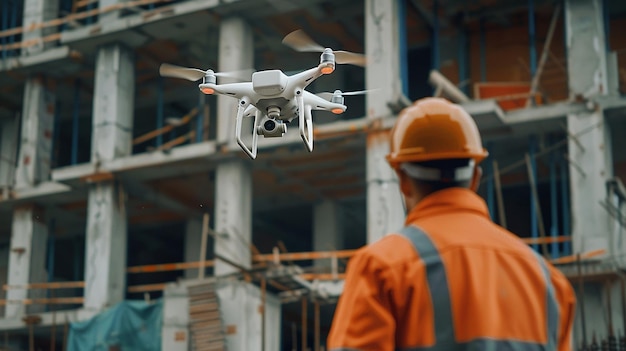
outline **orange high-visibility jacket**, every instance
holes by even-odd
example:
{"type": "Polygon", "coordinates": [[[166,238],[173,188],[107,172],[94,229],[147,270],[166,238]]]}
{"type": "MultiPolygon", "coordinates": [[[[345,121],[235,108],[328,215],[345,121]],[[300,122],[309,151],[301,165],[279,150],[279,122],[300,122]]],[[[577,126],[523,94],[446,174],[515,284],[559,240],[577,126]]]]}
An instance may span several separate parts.
{"type": "Polygon", "coordinates": [[[461,350],[571,350],[571,336],[576,297],[571,286],[562,273],[538,255],[515,235],[491,222],[484,201],[469,189],[453,188],[436,192],[423,199],[408,215],[405,228],[363,248],[349,261],[344,289],[337,306],[327,343],[328,351],[461,350]]]}

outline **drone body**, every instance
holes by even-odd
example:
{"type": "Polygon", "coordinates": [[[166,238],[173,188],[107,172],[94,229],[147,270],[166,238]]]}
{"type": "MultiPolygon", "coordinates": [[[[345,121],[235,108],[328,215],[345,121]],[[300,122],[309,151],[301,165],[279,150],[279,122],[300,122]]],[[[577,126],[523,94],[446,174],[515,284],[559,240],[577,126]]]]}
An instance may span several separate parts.
{"type": "MultiPolygon", "coordinates": [[[[251,159],[256,159],[258,135],[266,137],[282,137],[287,131],[286,124],[297,118],[299,122],[299,132],[309,152],[313,151],[313,135],[312,110],[326,110],[338,115],[345,112],[347,108],[343,103],[343,95],[341,91],[337,90],[327,99],[305,90],[308,85],[320,76],[334,72],[335,68],[335,53],[342,55],[344,63],[353,63],[361,59],[358,55],[341,51],[336,53],[326,47],[321,50],[314,48],[322,52],[319,65],[302,72],[288,76],[280,70],[268,70],[253,72],[251,82],[242,82],[218,84],[216,77],[228,75],[210,70],[203,71],[197,69],[185,68],[164,64],[160,68],[161,75],[178,77],[194,81],[203,78],[202,83],[198,86],[201,92],[208,95],[218,94],[235,98],[239,100],[236,118],[236,138],[239,145],[251,159]],[[249,148],[242,139],[241,133],[243,118],[254,117],[252,144],[249,148]]],[[[289,37],[294,40],[312,42],[302,32],[296,31],[285,37],[284,43],[289,37]]]]}

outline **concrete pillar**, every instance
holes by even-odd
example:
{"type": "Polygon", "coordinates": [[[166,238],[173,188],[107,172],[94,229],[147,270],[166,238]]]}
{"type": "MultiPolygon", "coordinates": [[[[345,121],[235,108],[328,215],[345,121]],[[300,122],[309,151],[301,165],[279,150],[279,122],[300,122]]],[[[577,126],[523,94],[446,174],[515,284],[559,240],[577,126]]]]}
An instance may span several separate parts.
{"type": "MultiPolygon", "coordinates": [[[[254,51],[253,34],[251,29],[247,23],[242,18],[226,18],[220,23],[219,44],[219,56],[218,60],[219,70],[223,72],[242,70],[253,68],[254,62],[254,51]]],[[[235,136],[235,117],[237,112],[238,100],[227,96],[219,95],[217,98],[217,140],[230,146],[238,148],[235,136]]],[[[233,82],[228,78],[218,78],[218,83],[233,82]]]]}
{"type": "MultiPolygon", "coordinates": [[[[119,18],[120,14],[120,10],[114,10],[116,11],[111,11],[104,13],[99,14],[99,20],[100,22],[104,22],[112,20],[119,18]]],[[[101,10],[105,9],[109,7],[118,3],[127,2],[124,0],[99,0],[98,3],[98,8],[101,10]]]]}
{"type": "MultiPolygon", "coordinates": [[[[33,205],[25,205],[14,210],[12,226],[7,283],[11,285],[22,285],[30,283],[47,282],[46,259],[46,249],[48,232],[43,212],[40,208],[33,205]]],[[[5,318],[18,318],[26,313],[32,313],[43,312],[44,305],[36,305],[28,306],[21,304],[8,304],[5,309],[5,318]]],[[[22,300],[28,298],[40,298],[45,297],[45,291],[39,290],[13,289],[7,291],[7,300],[22,300]]]]}
{"type": "Polygon", "coordinates": [[[265,299],[264,314],[262,314],[262,292],[256,285],[241,281],[225,281],[219,282],[217,292],[222,313],[222,321],[227,328],[235,333],[227,336],[227,350],[253,351],[262,350],[279,350],[281,345],[281,304],[279,299],[275,294],[267,293],[265,299]],[[263,344],[263,319],[265,323],[265,341],[263,344]],[[264,349],[260,346],[265,344],[264,349]]]}
{"type": "MultiPolygon", "coordinates": [[[[125,296],[127,229],[127,221],[125,207],[125,193],[120,184],[113,179],[90,185],[88,196],[88,211],[86,241],[85,274],[85,309],[98,310],[119,303],[125,296]]],[[[117,43],[100,48],[97,57],[93,107],[92,156],[91,162],[95,163],[129,155],[131,151],[134,95],[134,65],[132,52],[117,43]]]]}
{"type": "MultiPolygon", "coordinates": [[[[383,0],[366,0],[365,4],[366,26],[366,51],[368,62],[366,70],[366,89],[381,88],[374,94],[369,94],[367,101],[367,117],[373,121],[383,118],[392,116],[393,112],[388,108],[388,103],[395,103],[400,99],[401,93],[398,22],[399,18],[398,2],[383,0]]],[[[368,135],[367,142],[367,243],[372,243],[391,231],[398,230],[403,225],[405,214],[401,195],[395,174],[385,161],[385,157],[389,150],[389,132],[375,132],[368,135]]]]}
{"type": "Polygon", "coordinates": [[[4,198],[8,197],[8,190],[14,186],[16,168],[17,148],[19,140],[19,121],[17,115],[0,121],[0,195],[4,198]]]}
{"type": "MultiPolygon", "coordinates": [[[[215,185],[216,189],[215,212],[215,230],[219,233],[225,233],[229,235],[216,238],[214,250],[217,254],[222,255],[245,267],[251,267],[251,256],[249,244],[252,238],[252,186],[251,171],[248,167],[246,161],[235,160],[221,162],[216,169],[215,185]]],[[[250,68],[253,64],[252,30],[242,18],[227,18],[221,23],[219,41],[219,71],[230,71],[250,68]]],[[[218,96],[218,112],[217,139],[238,149],[235,138],[234,127],[234,122],[238,101],[230,97],[218,96]]],[[[229,274],[238,270],[223,261],[217,260],[215,267],[215,275],[229,274]]]]}
{"type": "Polygon", "coordinates": [[[191,340],[191,330],[189,330],[190,321],[189,306],[189,297],[188,288],[185,284],[169,283],[163,291],[163,323],[161,336],[162,340],[162,350],[175,351],[186,351],[190,350],[191,340]]]}
{"type": "MultiPolygon", "coordinates": [[[[314,206],[313,221],[313,251],[320,251],[340,250],[344,248],[344,239],[343,235],[341,206],[335,202],[327,200],[314,206]]],[[[330,260],[315,260],[315,267],[331,267],[330,260]]]]}
{"type": "MultiPolygon", "coordinates": [[[[610,133],[602,109],[591,107],[589,111],[567,116],[567,124],[570,135],[579,135],[576,139],[570,138],[568,146],[568,156],[571,161],[569,169],[570,177],[573,247],[574,253],[597,249],[606,249],[612,254],[623,252],[624,248],[616,248],[610,237],[609,223],[611,219],[607,211],[598,204],[606,198],[606,180],[613,175],[610,147],[610,133]]],[[[571,98],[592,99],[607,93],[607,71],[602,0],[566,0],[565,5],[566,37],[568,60],[568,79],[571,98]]]]}
{"type": "MultiPolygon", "coordinates": [[[[217,166],[215,181],[215,201],[214,228],[216,232],[221,234],[215,240],[214,250],[216,254],[223,256],[244,267],[251,267],[252,218],[252,178],[248,160],[232,159],[223,161],[217,166]]],[[[235,350],[260,350],[262,329],[260,290],[255,285],[242,281],[220,283],[218,292],[223,321],[234,333],[227,335],[227,348],[235,350]]],[[[220,31],[219,71],[247,69],[253,67],[252,32],[248,24],[241,18],[227,18],[222,21],[220,31]]],[[[217,140],[237,148],[234,131],[235,116],[238,100],[220,96],[218,100],[217,129],[217,140]]],[[[274,350],[280,348],[280,324],[281,306],[275,295],[268,293],[265,308],[265,350],[274,350]]],[[[216,276],[237,272],[236,268],[220,260],[216,260],[214,272],[216,276]]]]}
{"type": "MultiPolygon", "coordinates": [[[[215,253],[233,261],[237,264],[247,268],[251,268],[251,251],[250,244],[252,240],[252,184],[251,171],[244,161],[236,160],[222,161],[216,170],[215,184],[216,188],[215,215],[215,229],[217,233],[224,233],[215,239],[214,249],[215,253]]],[[[216,260],[214,269],[215,275],[221,275],[233,273],[240,270],[221,260],[216,260]]]]}
{"type": "Polygon", "coordinates": [[[51,163],[50,162],[54,122],[55,100],[54,94],[46,88],[42,77],[37,77],[26,80],[21,126],[21,136],[18,162],[16,171],[15,188],[29,188],[49,179],[51,163]]]}
{"type": "MultiPolygon", "coordinates": [[[[185,262],[194,262],[200,260],[201,248],[202,226],[202,220],[198,218],[192,218],[187,221],[185,231],[185,241],[184,256],[185,262]]],[[[187,269],[184,273],[185,279],[198,279],[198,269],[187,269]]],[[[213,240],[210,237],[209,240],[213,240]]]]}
{"type": "MultiPolygon", "coordinates": [[[[23,24],[24,28],[28,28],[34,25],[39,24],[58,17],[59,4],[59,0],[24,0],[23,24]]],[[[36,41],[36,44],[22,49],[22,55],[30,55],[38,53],[54,44],[50,43],[45,44],[42,39],[47,36],[56,32],[56,27],[48,27],[24,32],[22,40],[23,42],[36,41]]]]}
{"type": "MultiPolygon", "coordinates": [[[[607,195],[606,180],[613,176],[610,129],[602,109],[588,101],[589,111],[566,116],[569,135],[578,135],[577,139],[570,138],[568,145],[568,155],[570,162],[569,172],[570,178],[573,251],[577,253],[598,249],[606,249],[623,268],[624,262],[623,253],[626,249],[611,229],[612,219],[609,214],[598,202],[605,200],[607,195]]],[[[603,0],[565,0],[565,17],[569,89],[572,100],[584,99],[589,100],[609,94],[609,81],[607,71],[607,55],[605,43],[603,0]]],[[[582,322],[586,327],[586,340],[589,345],[594,334],[598,342],[608,337],[609,324],[607,320],[608,304],[608,292],[611,292],[612,327],[614,333],[623,333],[622,299],[620,295],[619,282],[614,281],[605,285],[587,283],[584,289],[584,296],[578,290],[578,302],[574,333],[576,347],[583,341],[582,322]],[[582,311],[583,305],[585,317],[582,321],[582,311]]]]}
{"type": "Polygon", "coordinates": [[[110,44],[99,49],[97,56],[94,93],[91,162],[97,162],[101,160],[110,160],[132,154],[132,146],[133,114],[135,88],[134,59],[132,51],[120,44],[110,44]]]}

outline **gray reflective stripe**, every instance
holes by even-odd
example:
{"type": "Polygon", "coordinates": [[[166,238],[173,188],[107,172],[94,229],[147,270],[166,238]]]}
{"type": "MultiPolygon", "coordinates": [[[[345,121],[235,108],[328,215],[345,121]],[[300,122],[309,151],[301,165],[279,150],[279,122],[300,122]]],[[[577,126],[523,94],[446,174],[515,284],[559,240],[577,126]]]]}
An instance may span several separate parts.
{"type": "Polygon", "coordinates": [[[547,305],[547,310],[548,342],[548,349],[555,350],[558,343],[559,310],[559,308],[549,270],[545,261],[540,255],[533,250],[541,266],[545,281],[546,281],[547,296],[546,307],[547,305]]]}
{"type": "Polygon", "coordinates": [[[517,351],[556,350],[558,330],[558,308],[548,269],[544,260],[538,257],[545,278],[547,290],[547,311],[548,341],[547,345],[513,340],[500,340],[481,338],[457,344],[454,332],[454,322],[451,307],[451,300],[445,268],[440,255],[430,238],[419,228],[415,226],[406,226],[399,233],[409,239],[426,267],[427,280],[434,312],[435,346],[397,349],[398,351],[447,350],[455,351],[459,350],[506,350],[517,351]]]}
{"type": "Polygon", "coordinates": [[[428,236],[420,229],[414,226],[408,226],[401,229],[401,234],[410,239],[420,258],[425,263],[428,286],[434,311],[434,326],[436,345],[443,350],[447,350],[456,343],[455,338],[451,302],[447,280],[446,271],[438,251],[428,236]]]}

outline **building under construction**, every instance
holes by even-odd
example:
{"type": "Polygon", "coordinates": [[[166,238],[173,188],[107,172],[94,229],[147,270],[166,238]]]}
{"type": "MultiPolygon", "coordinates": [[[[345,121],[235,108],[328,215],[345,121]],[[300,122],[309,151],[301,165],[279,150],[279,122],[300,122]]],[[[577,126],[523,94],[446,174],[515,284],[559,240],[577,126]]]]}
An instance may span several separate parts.
{"type": "Polygon", "coordinates": [[[626,265],[626,191],[622,182],[626,175],[626,3],[620,0],[288,0],[1,0],[0,5],[0,271],[1,290],[0,347],[6,350],[91,350],[97,343],[118,351],[137,343],[147,350],[323,350],[347,262],[356,249],[402,227],[404,211],[395,176],[385,161],[388,134],[399,111],[415,98],[440,95],[460,104],[475,118],[489,153],[480,190],[494,221],[519,235],[527,244],[558,266],[572,282],[579,301],[574,329],[575,348],[592,345],[608,350],[626,350],[626,299],[622,274],[626,265]],[[314,112],[314,151],[306,150],[295,120],[282,138],[259,138],[257,159],[252,160],[242,151],[235,137],[236,99],[200,93],[198,83],[159,75],[161,63],[219,71],[279,69],[289,75],[319,65],[320,53],[299,52],[281,42],[287,34],[299,28],[322,46],[366,54],[367,66],[337,65],[333,74],[321,77],[307,87],[311,93],[368,90],[365,95],[345,95],[346,113],[314,112]]]}

